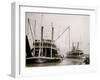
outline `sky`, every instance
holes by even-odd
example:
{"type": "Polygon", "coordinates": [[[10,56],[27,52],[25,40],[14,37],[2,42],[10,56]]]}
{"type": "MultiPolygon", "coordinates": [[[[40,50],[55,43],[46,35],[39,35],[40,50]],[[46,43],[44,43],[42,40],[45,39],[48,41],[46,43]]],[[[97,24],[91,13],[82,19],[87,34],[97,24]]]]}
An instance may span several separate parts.
{"type": "Polygon", "coordinates": [[[89,15],[82,15],[66,14],[57,14],[41,13],[43,14],[39,13],[35,13],[27,12],[25,18],[26,16],[25,20],[26,18],[25,22],[26,20],[25,26],[26,24],[26,35],[28,35],[30,42],[31,48],[32,46],[32,41],[33,43],[32,36],[33,35],[34,38],[34,30],[35,32],[35,39],[39,39],[40,41],[41,35],[41,26],[44,26],[44,30],[43,34],[44,34],[43,38],[46,39],[51,39],[52,27],[54,27],[54,40],[56,40],[55,43],[57,47],[58,49],[59,47],[60,53],[61,54],[66,55],[67,52],[72,49],[72,43],[74,42],[76,46],[78,41],[80,45],[79,46],[80,49],[83,50],[84,53],[88,54],[89,52],[89,22],[90,18],[89,15]],[[69,29],[66,31],[65,31],[63,35],[58,39],[56,38],[68,27],[70,26],[70,39],[69,36],[69,29]],[[32,30],[32,35],[31,34],[31,33],[28,22],[28,18],[29,18],[32,30]],[[70,40],[70,44],[69,43],[69,38],[70,40]],[[70,46],[70,50],[69,47],[69,45],[70,46]],[[36,20],[36,25],[35,23],[36,20]]]}

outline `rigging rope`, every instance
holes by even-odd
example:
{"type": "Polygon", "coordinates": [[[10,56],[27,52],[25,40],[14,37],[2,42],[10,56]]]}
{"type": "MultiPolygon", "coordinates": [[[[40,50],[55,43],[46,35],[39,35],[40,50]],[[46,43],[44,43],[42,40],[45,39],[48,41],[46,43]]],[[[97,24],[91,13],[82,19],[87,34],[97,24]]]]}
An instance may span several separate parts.
{"type": "Polygon", "coordinates": [[[69,26],[58,36],[55,40],[55,41],[59,39],[69,28],[70,30],[70,26],[69,26]]]}

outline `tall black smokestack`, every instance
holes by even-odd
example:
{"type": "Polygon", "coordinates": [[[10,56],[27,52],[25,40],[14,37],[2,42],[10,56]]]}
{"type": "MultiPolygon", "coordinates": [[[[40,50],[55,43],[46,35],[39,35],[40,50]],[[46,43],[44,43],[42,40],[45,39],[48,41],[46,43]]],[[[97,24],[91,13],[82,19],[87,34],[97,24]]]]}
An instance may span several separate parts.
{"type": "Polygon", "coordinates": [[[52,40],[53,42],[54,32],[54,27],[52,27],[52,40]]]}
{"type": "Polygon", "coordinates": [[[43,25],[41,28],[41,40],[43,40],[43,25]]]}

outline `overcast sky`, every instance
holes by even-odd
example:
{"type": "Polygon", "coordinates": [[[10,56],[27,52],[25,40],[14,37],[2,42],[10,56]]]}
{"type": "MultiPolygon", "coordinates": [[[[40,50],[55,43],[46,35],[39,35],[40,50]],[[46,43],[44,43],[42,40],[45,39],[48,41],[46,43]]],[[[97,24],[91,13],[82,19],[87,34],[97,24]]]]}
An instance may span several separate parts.
{"type": "MultiPolygon", "coordinates": [[[[89,16],[87,15],[79,15],[65,14],[67,15],[59,14],[45,14],[41,15],[40,13],[26,13],[26,34],[28,34],[30,40],[30,44],[32,48],[32,37],[30,31],[28,21],[28,17],[30,20],[32,30],[32,33],[33,31],[34,33],[35,19],[36,21],[36,30],[35,28],[36,33],[36,37],[34,38],[39,39],[41,38],[41,26],[44,26],[44,39],[51,39],[51,32],[52,34],[51,28],[52,30],[51,26],[53,25],[51,25],[53,22],[54,32],[54,41],[70,24],[70,47],[72,47],[72,42],[73,42],[77,43],[79,40],[80,45],[80,49],[83,50],[84,53],[89,53],[89,16]]],[[[69,34],[68,29],[55,43],[60,50],[61,55],[62,54],[66,54],[66,53],[69,49],[69,34]]],[[[34,34],[33,32],[33,37],[34,35],[34,34]]]]}

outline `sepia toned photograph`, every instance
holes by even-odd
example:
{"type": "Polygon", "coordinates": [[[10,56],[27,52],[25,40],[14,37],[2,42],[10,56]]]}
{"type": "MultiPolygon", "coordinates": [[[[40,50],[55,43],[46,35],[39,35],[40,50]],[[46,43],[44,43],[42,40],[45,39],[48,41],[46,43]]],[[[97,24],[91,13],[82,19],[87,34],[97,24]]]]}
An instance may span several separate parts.
{"type": "Polygon", "coordinates": [[[90,37],[89,32],[90,16],[85,14],[70,14],[52,13],[48,13],[30,12],[26,12],[25,15],[25,47],[26,51],[25,60],[26,67],[37,67],[48,66],[52,66],[73,65],[89,65],[90,63],[90,37]]]}

